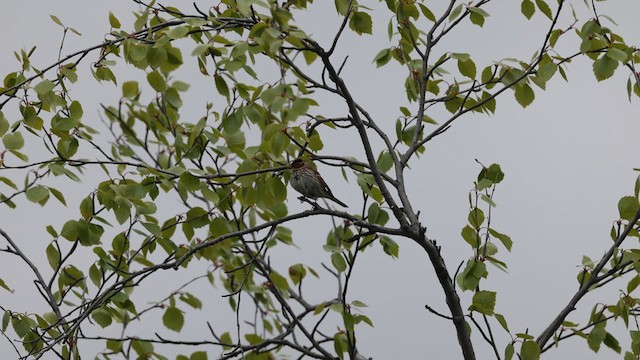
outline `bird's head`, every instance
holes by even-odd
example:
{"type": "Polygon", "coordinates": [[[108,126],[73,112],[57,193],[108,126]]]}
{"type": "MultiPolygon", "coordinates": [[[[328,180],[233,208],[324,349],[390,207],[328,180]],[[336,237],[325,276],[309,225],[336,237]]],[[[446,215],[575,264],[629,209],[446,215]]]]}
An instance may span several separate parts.
{"type": "Polygon", "coordinates": [[[296,159],[291,163],[291,167],[294,169],[299,169],[305,166],[305,162],[301,159],[296,159]]]}

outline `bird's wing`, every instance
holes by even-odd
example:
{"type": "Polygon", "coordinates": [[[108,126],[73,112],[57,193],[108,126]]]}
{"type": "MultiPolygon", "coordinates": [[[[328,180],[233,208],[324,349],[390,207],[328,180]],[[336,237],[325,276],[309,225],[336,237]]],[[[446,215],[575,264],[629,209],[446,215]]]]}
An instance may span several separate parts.
{"type": "Polygon", "coordinates": [[[333,195],[331,190],[328,186],[324,180],[317,171],[313,170],[315,171],[315,176],[316,174],[318,179],[319,179],[322,186],[332,197],[333,195]]]}

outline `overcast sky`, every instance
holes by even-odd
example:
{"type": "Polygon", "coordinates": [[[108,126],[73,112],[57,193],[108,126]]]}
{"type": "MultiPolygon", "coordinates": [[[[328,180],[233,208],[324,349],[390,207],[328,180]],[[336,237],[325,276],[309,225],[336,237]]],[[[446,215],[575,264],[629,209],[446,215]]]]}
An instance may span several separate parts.
{"type": "MultiPolygon", "coordinates": [[[[474,158],[486,164],[499,163],[507,176],[497,189],[493,225],[514,240],[512,254],[501,250],[499,257],[510,266],[507,274],[494,269],[482,288],[499,292],[496,311],[505,315],[512,331],[538,335],[578,289],[576,277],[583,254],[598,260],[610,244],[609,231],[617,216],[617,199],[632,192],[636,174],[632,169],[640,166],[640,124],[638,100],[628,101],[625,87],[628,71],[622,70],[606,82],[596,82],[589,62],[579,58],[568,66],[569,83],[558,77],[543,92],[536,88],[536,101],[523,110],[508,91],[499,98],[495,116],[471,114],[456,121],[449,131],[428,144],[426,153],[413,164],[408,178],[409,192],[431,237],[438,240],[451,271],[473,254],[459,235],[468,213],[467,195],[479,170],[474,158]]],[[[412,243],[400,240],[400,259],[393,261],[379,251],[366,251],[352,281],[351,297],[369,303],[368,313],[376,327],[358,329],[359,350],[376,359],[405,359],[420,354],[427,358],[452,359],[461,357],[453,325],[424,311],[424,303],[446,312],[444,297],[425,253],[412,243]]],[[[62,53],[69,53],[100,42],[109,29],[107,15],[110,10],[119,17],[125,29],[131,24],[133,5],[126,1],[98,2],[60,0],[53,2],[7,2],[0,16],[5,27],[0,54],[0,68],[4,74],[17,67],[12,51],[37,45],[35,67],[42,67],[56,60],[62,29],[49,19],[51,13],[83,34],[79,37],[69,34],[62,53]]],[[[343,73],[356,98],[386,129],[393,129],[399,106],[406,105],[403,89],[404,72],[396,65],[377,71],[371,61],[378,51],[389,44],[385,32],[389,16],[378,2],[370,2],[377,37],[344,36],[335,58],[349,57],[343,73]]],[[[472,25],[460,26],[443,45],[442,51],[470,52],[479,68],[509,56],[528,60],[540,45],[549,22],[541,16],[529,23],[519,12],[519,1],[495,0],[484,9],[491,14],[482,30],[472,25]]],[[[78,215],[77,206],[43,208],[26,205],[16,212],[0,207],[0,226],[34,252],[34,258],[44,261],[44,244],[51,240],[44,233],[44,225],[64,221],[78,215]]],[[[301,220],[293,226],[299,247],[272,252],[272,263],[289,265],[292,257],[318,268],[328,258],[322,247],[331,222],[314,218],[301,220]]],[[[121,90],[110,84],[97,84],[86,71],[98,54],[93,54],[80,66],[85,75],[71,91],[84,105],[85,117],[94,117],[98,126],[98,103],[115,104],[121,90]]],[[[607,24],[626,39],[627,44],[640,44],[640,2],[612,0],[598,4],[600,13],[613,17],[619,25],[607,24]]],[[[194,84],[185,98],[184,119],[201,117],[203,101],[213,92],[212,80],[199,78],[188,51],[184,51],[185,67],[194,73],[183,73],[183,79],[194,84]]],[[[301,18],[299,25],[326,45],[340,20],[329,1],[316,0],[314,15],[301,18]]],[[[545,359],[603,359],[615,357],[613,352],[603,347],[598,355],[589,350],[583,340],[571,339],[545,354],[545,359]]],[[[357,212],[362,202],[354,181],[345,183],[336,169],[319,167],[335,195],[357,212]]],[[[22,297],[34,293],[32,283],[20,284],[10,262],[1,261],[1,277],[17,290],[15,295],[0,294],[0,302],[15,308],[35,300],[22,297]]],[[[614,303],[627,282],[621,281],[584,299],[569,320],[584,323],[594,302],[614,303]]],[[[326,132],[324,154],[361,155],[353,146],[353,134],[326,132]]],[[[473,337],[478,359],[491,358],[492,352],[479,337],[473,337]]],[[[570,1],[581,20],[591,17],[582,0],[570,1]]],[[[289,196],[290,213],[308,208],[289,196]]],[[[558,26],[565,27],[571,23],[568,7],[558,26]]],[[[344,109],[320,109],[316,112],[344,113],[344,109]]],[[[85,192],[77,191],[77,201],[91,191],[91,182],[85,192]]],[[[11,351],[5,341],[0,343],[0,353],[11,351]]],[[[566,41],[564,56],[577,44],[566,41]]],[[[212,292],[208,301],[226,303],[212,292]]],[[[189,13],[187,2],[164,2],[179,5],[189,13]]],[[[431,117],[444,120],[446,113],[434,113],[431,117]]],[[[463,309],[469,305],[469,294],[464,294],[463,309]]],[[[311,290],[320,294],[334,289],[318,288],[311,290]]],[[[503,347],[507,339],[496,326],[503,347]]],[[[216,318],[228,310],[205,314],[216,318]]],[[[618,339],[626,343],[624,331],[618,339]]],[[[626,247],[637,244],[630,238],[626,247]]]]}

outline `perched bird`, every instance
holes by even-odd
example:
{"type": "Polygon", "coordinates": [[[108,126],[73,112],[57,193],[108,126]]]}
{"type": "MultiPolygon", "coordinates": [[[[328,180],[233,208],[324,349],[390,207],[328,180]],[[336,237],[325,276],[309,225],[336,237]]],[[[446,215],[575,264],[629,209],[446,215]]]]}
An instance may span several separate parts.
{"type": "Polygon", "coordinates": [[[292,175],[290,182],[293,188],[305,197],[313,199],[324,198],[331,200],[344,207],[348,206],[335,197],[319,173],[302,160],[300,159],[296,159],[291,163],[292,175]]]}

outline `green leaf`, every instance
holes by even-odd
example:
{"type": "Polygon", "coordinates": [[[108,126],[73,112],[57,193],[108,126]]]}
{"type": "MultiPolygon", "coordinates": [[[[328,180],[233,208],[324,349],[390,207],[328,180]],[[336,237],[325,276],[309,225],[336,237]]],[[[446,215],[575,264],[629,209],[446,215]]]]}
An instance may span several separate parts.
{"type": "Polygon", "coordinates": [[[184,316],[181,310],[173,306],[169,306],[166,310],[163,315],[163,322],[164,326],[171,330],[176,332],[180,332],[184,324],[184,316]]]}
{"type": "Polygon", "coordinates": [[[82,200],[80,206],[80,212],[83,218],[87,220],[91,218],[94,214],[94,204],[92,196],[88,196],[82,200]]]}
{"type": "Polygon", "coordinates": [[[344,352],[346,352],[349,348],[349,347],[346,336],[347,335],[342,332],[337,332],[334,336],[334,350],[338,356],[342,359],[344,358],[344,352]]]}
{"type": "Polygon", "coordinates": [[[231,112],[228,116],[224,116],[222,121],[223,127],[225,131],[231,134],[237,133],[240,129],[242,125],[243,121],[242,115],[237,112],[231,112]]]}
{"type": "Polygon", "coordinates": [[[0,110],[0,136],[2,136],[8,131],[9,127],[10,126],[8,121],[2,112],[0,110]]]}
{"type": "Polygon", "coordinates": [[[139,86],[137,81],[127,81],[122,84],[122,89],[123,97],[131,99],[135,98],[140,92],[139,90],[139,86]]]}
{"type": "Polygon", "coordinates": [[[607,332],[603,342],[605,345],[617,353],[621,353],[621,347],[618,341],[611,333],[607,332]]]}
{"type": "Polygon", "coordinates": [[[619,64],[619,62],[606,55],[604,55],[594,61],[593,65],[593,69],[596,79],[600,81],[607,79],[613,75],[615,71],[619,64]]]}
{"type": "Polygon", "coordinates": [[[47,201],[49,197],[49,191],[46,187],[42,186],[35,186],[26,190],[26,198],[32,202],[37,203],[43,206],[47,201]]]}
{"type": "Polygon", "coordinates": [[[392,53],[390,49],[387,48],[382,50],[375,56],[374,61],[375,62],[377,67],[380,67],[386,64],[390,61],[392,57],[392,53]]]}
{"type": "Polygon", "coordinates": [[[67,138],[63,138],[58,141],[57,145],[59,153],[65,158],[71,158],[77,152],[79,144],[75,137],[71,137],[67,138]]]}
{"type": "Polygon", "coordinates": [[[478,285],[481,278],[485,278],[489,275],[486,269],[486,263],[478,261],[474,259],[468,260],[465,268],[458,276],[456,280],[459,286],[463,291],[470,290],[474,290],[478,285]]]}
{"type": "Polygon", "coordinates": [[[637,212],[639,207],[638,199],[632,196],[625,196],[620,199],[618,203],[618,207],[620,218],[627,220],[631,220],[637,212]]]}
{"type": "Polygon", "coordinates": [[[535,98],[535,94],[533,90],[529,85],[525,83],[521,86],[514,86],[515,93],[515,97],[519,104],[524,108],[525,108],[533,102],[535,98]]]}
{"type": "Polygon", "coordinates": [[[545,0],[536,0],[536,4],[537,6],[545,16],[551,20],[553,20],[553,15],[551,10],[549,6],[546,2],[545,0]]]}
{"type": "Polygon", "coordinates": [[[83,221],[69,220],[63,226],[60,235],[70,241],[80,241],[81,244],[85,246],[98,244],[102,235],[104,230],[101,226],[83,221]]]}
{"type": "Polygon", "coordinates": [[[627,287],[627,293],[630,293],[638,287],[639,284],[640,286],[640,276],[636,275],[628,282],[627,287]]]}
{"type": "MultiPolygon", "coordinates": [[[[154,47],[159,44],[157,42],[154,46],[147,48],[146,58],[150,65],[154,68],[159,68],[167,63],[168,57],[167,50],[163,47],[154,47]]],[[[168,36],[163,38],[168,40],[168,36]]]]}
{"type": "Polygon", "coordinates": [[[497,231],[493,229],[489,229],[490,234],[501,241],[502,243],[508,251],[512,251],[511,250],[513,243],[513,242],[510,237],[497,231]]]}
{"type": "Polygon", "coordinates": [[[62,205],[67,206],[67,202],[64,198],[64,195],[58,190],[51,187],[49,188],[48,188],[50,193],[57,199],[59,200],[62,205]]]}
{"type": "Polygon", "coordinates": [[[493,80],[493,73],[494,69],[493,66],[488,66],[484,68],[481,74],[481,80],[483,83],[487,83],[493,80]]]}
{"type": "Polygon", "coordinates": [[[152,87],[155,91],[160,92],[164,91],[166,88],[166,83],[164,77],[157,71],[151,71],[147,76],[147,80],[152,87]]]}
{"type": "Polygon", "coordinates": [[[95,78],[101,81],[111,81],[115,84],[117,84],[117,80],[114,73],[108,67],[104,66],[101,66],[96,69],[95,70],[94,74],[95,78]]]}
{"type": "Polygon", "coordinates": [[[552,31],[551,34],[549,38],[549,44],[552,46],[550,47],[555,47],[556,44],[559,37],[565,33],[564,30],[560,29],[556,29],[552,31]]]}
{"type": "Polygon", "coordinates": [[[187,171],[188,172],[185,172],[180,175],[178,185],[184,187],[185,191],[191,192],[200,189],[202,186],[202,184],[198,178],[187,171]]]}
{"type": "Polygon", "coordinates": [[[64,26],[58,17],[54,16],[55,15],[50,15],[50,18],[57,24],[63,27],[64,27],[64,26]]]}
{"type": "Polygon", "coordinates": [[[58,237],[58,233],[57,232],[51,225],[47,225],[46,228],[47,233],[51,235],[53,237],[58,237]]]}
{"type": "Polygon", "coordinates": [[[85,289],[86,287],[85,280],[84,282],[85,277],[82,271],[72,265],[68,265],[62,270],[58,279],[60,285],[77,287],[81,289],[85,289]]]}
{"type": "Polygon", "coordinates": [[[477,231],[468,225],[467,225],[462,229],[461,234],[462,238],[474,248],[478,248],[480,245],[481,241],[478,235],[477,231]]]}
{"type": "Polygon", "coordinates": [[[56,246],[55,247],[53,243],[51,243],[47,246],[46,251],[47,259],[50,265],[54,270],[57,269],[60,264],[61,258],[60,254],[56,246]]]}
{"type": "Polygon", "coordinates": [[[358,34],[361,35],[365,33],[368,34],[372,34],[372,19],[370,15],[364,12],[360,12],[356,11],[351,16],[349,23],[349,27],[353,30],[358,34]]]}
{"type": "Polygon", "coordinates": [[[450,22],[456,19],[461,13],[464,7],[464,4],[459,4],[452,10],[449,16],[449,20],[450,22]]]}
{"type": "Polygon", "coordinates": [[[131,349],[132,347],[140,359],[147,357],[151,354],[153,353],[153,343],[150,342],[145,340],[140,340],[136,339],[136,340],[131,341],[131,349]]]}
{"type": "Polygon", "coordinates": [[[389,216],[387,212],[379,207],[378,203],[372,203],[369,208],[367,218],[369,222],[380,225],[384,226],[389,220],[389,216]]]}
{"type": "Polygon", "coordinates": [[[91,317],[103,328],[107,327],[108,326],[112,323],[112,318],[111,314],[107,311],[101,308],[98,308],[91,313],[91,317]]]}
{"type": "Polygon", "coordinates": [[[596,325],[589,334],[587,338],[589,348],[595,352],[598,352],[602,343],[606,337],[607,332],[603,326],[598,326],[596,325]]]}
{"type": "Polygon", "coordinates": [[[493,315],[500,324],[505,331],[510,332],[507,322],[503,315],[496,313],[493,315]]]}
{"type": "Polygon", "coordinates": [[[186,292],[180,295],[179,299],[195,309],[201,309],[202,307],[202,301],[193,295],[193,294],[186,292]]]}
{"type": "Polygon", "coordinates": [[[529,340],[527,340],[522,344],[520,357],[521,355],[521,360],[539,360],[540,356],[540,349],[538,345],[535,341],[529,340]]]}
{"type": "Polygon", "coordinates": [[[164,98],[167,102],[168,103],[175,108],[180,108],[182,105],[182,100],[178,92],[175,87],[169,87],[164,94],[164,98]]]}
{"type": "Polygon", "coordinates": [[[83,111],[82,106],[80,102],[74,100],[69,107],[69,118],[72,120],[77,121],[81,119],[83,115],[83,111]]]}
{"type": "Polygon", "coordinates": [[[291,266],[289,268],[288,273],[289,271],[289,276],[295,285],[298,285],[306,275],[306,270],[303,264],[298,263],[291,266]]]}
{"type": "Polygon", "coordinates": [[[471,225],[472,225],[474,229],[479,229],[482,225],[484,222],[485,218],[484,214],[482,210],[478,208],[473,208],[470,212],[468,216],[468,220],[471,225]]]}
{"type": "Polygon", "coordinates": [[[483,314],[488,315],[493,315],[496,301],[496,292],[488,291],[477,291],[473,297],[472,304],[469,308],[470,311],[477,311],[483,314]]]}
{"type": "Polygon", "coordinates": [[[538,68],[537,74],[536,74],[538,78],[545,82],[551,79],[552,77],[556,72],[558,68],[558,65],[550,62],[551,63],[546,63],[542,65],[538,68]]]}
{"type": "Polygon", "coordinates": [[[143,63],[145,68],[147,63],[142,61],[146,59],[147,49],[147,45],[136,43],[132,43],[128,46],[126,54],[126,59],[135,63],[143,63]]]}
{"type": "Polygon", "coordinates": [[[275,272],[273,272],[269,274],[269,278],[272,284],[279,289],[284,290],[282,291],[287,291],[290,287],[287,280],[281,275],[275,272]]]}
{"type": "Polygon", "coordinates": [[[310,51],[303,51],[303,56],[307,65],[309,65],[313,63],[318,57],[319,56],[315,53],[310,51]]]}
{"type": "Polygon", "coordinates": [[[120,22],[115,16],[112,12],[109,12],[109,22],[111,27],[115,29],[119,29],[121,27],[121,23],[120,22]]]}
{"type": "Polygon", "coordinates": [[[353,306],[360,307],[368,307],[368,305],[367,304],[363,302],[358,300],[355,300],[351,302],[352,307],[353,306]]]}
{"type": "Polygon", "coordinates": [[[587,39],[591,37],[591,35],[599,33],[601,30],[601,26],[598,21],[592,18],[584,23],[580,30],[580,37],[583,39],[587,39]]]}
{"type": "Polygon", "coordinates": [[[504,174],[501,169],[500,165],[493,163],[488,168],[484,167],[480,172],[477,179],[480,183],[484,178],[495,184],[500,183],[504,178],[504,174]]]}
{"type": "Polygon", "coordinates": [[[3,136],[2,140],[3,144],[7,150],[17,150],[21,149],[24,145],[24,140],[22,134],[19,132],[16,132],[12,133],[8,133],[3,136]]]}
{"type": "Polygon", "coordinates": [[[393,166],[393,159],[391,155],[387,150],[381,152],[377,160],[377,165],[379,170],[384,173],[388,172],[393,166]]]}
{"type": "Polygon", "coordinates": [[[229,99],[230,93],[229,94],[229,89],[223,77],[219,75],[214,75],[214,79],[216,88],[219,93],[229,99]]]}
{"type": "Polygon", "coordinates": [[[192,207],[187,213],[186,219],[185,223],[187,223],[194,228],[200,228],[205,226],[210,225],[209,214],[206,210],[200,207],[192,207]]]}
{"type": "Polygon", "coordinates": [[[258,344],[264,341],[263,340],[260,336],[259,336],[255,334],[245,334],[245,339],[252,345],[258,344]]]}
{"type": "Polygon", "coordinates": [[[432,118],[426,115],[424,115],[423,118],[423,122],[435,125],[438,125],[438,122],[432,118]]]}
{"type": "Polygon", "coordinates": [[[628,56],[626,52],[620,49],[616,48],[609,48],[606,54],[609,57],[623,63],[627,62],[628,56]]]}
{"type": "Polygon", "coordinates": [[[459,110],[463,103],[463,98],[456,96],[449,99],[445,101],[445,106],[448,111],[453,114],[459,110]]]}
{"type": "Polygon", "coordinates": [[[512,360],[514,355],[515,351],[513,344],[514,343],[508,343],[506,347],[505,348],[505,360],[512,360]]]}
{"type": "MultiPolygon", "coordinates": [[[[249,158],[240,164],[237,170],[237,173],[249,173],[254,171],[258,169],[258,165],[253,159],[249,158]]],[[[256,180],[258,175],[255,174],[243,176],[239,178],[238,182],[241,186],[248,187],[252,185],[256,180]]]]}
{"type": "Polygon", "coordinates": [[[380,244],[382,245],[383,249],[384,252],[394,258],[398,258],[399,256],[399,247],[397,243],[392,239],[387,236],[383,235],[381,236],[380,237],[380,244]]]}
{"type": "Polygon", "coordinates": [[[291,229],[285,227],[279,226],[276,229],[276,233],[275,237],[280,241],[281,241],[286,244],[290,244],[289,245],[293,244],[292,236],[292,232],[291,229]]]}
{"type": "Polygon", "coordinates": [[[470,54],[466,53],[451,53],[451,58],[461,61],[466,61],[470,59],[470,54]]]}
{"type": "Polygon", "coordinates": [[[632,341],[632,345],[636,348],[639,344],[640,346],[640,331],[636,330],[630,330],[629,333],[632,341]]]}
{"type": "Polygon", "coordinates": [[[93,284],[97,287],[101,287],[102,285],[102,273],[94,263],[90,268],[89,271],[89,276],[93,284]]]}
{"type": "Polygon", "coordinates": [[[167,32],[167,36],[172,39],[178,39],[183,37],[188,34],[189,30],[189,27],[185,25],[181,26],[179,26],[175,27],[167,32]]]}
{"type": "Polygon", "coordinates": [[[368,317],[364,315],[359,314],[354,316],[355,323],[357,324],[361,322],[365,322],[367,324],[372,327],[374,327],[372,320],[368,317]]]}
{"type": "MultiPolygon", "coordinates": [[[[481,200],[482,200],[488,203],[491,207],[495,207],[497,206],[496,204],[490,197],[483,193],[482,195],[481,193],[481,200]]],[[[483,181],[488,181],[485,179],[483,179],[483,181]]],[[[492,183],[489,183],[489,187],[491,184],[492,183]]]]}
{"type": "Polygon", "coordinates": [[[118,190],[120,194],[128,199],[142,199],[146,194],[145,187],[139,183],[133,182],[126,183],[128,184],[118,186],[118,190]]]}
{"type": "MultiPolygon", "coordinates": [[[[309,138],[309,145],[310,149],[314,151],[318,151],[322,149],[324,146],[320,137],[318,133],[314,132],[309,138]]],[[[277,138],[279,137],[281,133],[276,133],[275,136],[277,138]]]]}
{"type": "Polygon", "coordinates": [[[205,351],[198,351],[194,352],[190,355],[189,360],[207,360],[208,358],[207,352],[205,351]]]}
{"type": "Polygon", "coordinates": [[[55,86],[55,85],[52,81],[48,80],[43,80],[34,87],[34,89],[38,95],[43,95],[49,93],[55,86]]]}
{"type": "Polygon", "coordinates": [[[4,280],[0,278],[0,287],[1,287],[10,292],[13,293],[13,290],[8,286],[4,280]]]}
{"type": "Polygon", "coordinates": [[[480,27],[484,26],[485,20],[485,16],[483,16],[481,12],[475,11],[473,10],[480,10],[485,11],[481,9],[474,7],[469,7],[467,8],[471,11],[470,12],[469,18],[472,23],[480,27]]]}
{"type": "Polygon", "coordinates": [[[432,22],[435,22],[436,20],[435,16],[431,10],[423,4],[422,3],[418,3],[419,8],[420,6],[421,11],[426,18],[432,22]]]}
{"type": "Polygon", "coordinates": [[[337,271],[341,273],[345,271],[347,267],[347,265],[346,261],[340,252],[333,252],[331,256],[331,260],[334,267],[337,271]]]}
{"type": "Polygon", "coordinates": [[[234,346],[234,344],[229,332],[224,332],[220,337],[220,341],[223,345],[223,349],[228,350],[232,347],[230,346],[234,346]]]}
{"type": "Polygon", "coordinates": [[[471,79],[475,79],[476,75],[476,66],[474,62],[470,59],[468,59],[464,61],[458,59],[458,68],[461,74],[471,79]]]}
{"type": "Polygon", "coordinates": [[[14,189],[17,190],[17,187],[14,182],[9,179],[4,177],[0,177],[0,182],[1,182],[14,189]]]}
{"type": "Polygon", "coordinates": [[[337,13],[343,16],[346,16],[349,9],[348,4],[349,6],[349,4],[348,0],[334,0],[335,5],[337,13]]]}
{"type": "Polygon", "coordinates": [[[470,5],[467,9],[472,13],[476,13],[482,16],[483,17],[489,17],[490,15],[488,12],[483,9],[479,7],[471,6],[470,5]]]}

